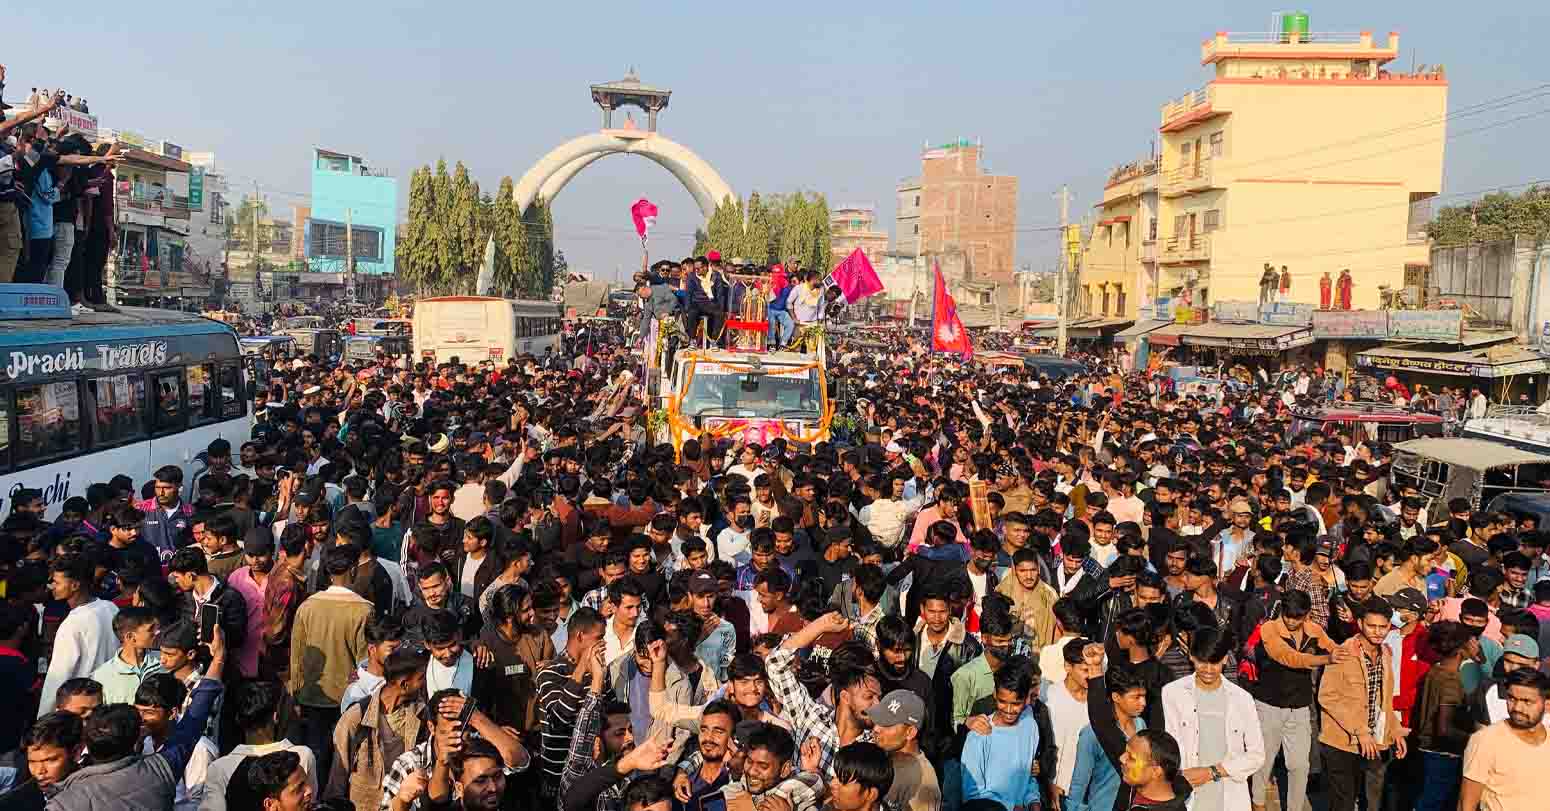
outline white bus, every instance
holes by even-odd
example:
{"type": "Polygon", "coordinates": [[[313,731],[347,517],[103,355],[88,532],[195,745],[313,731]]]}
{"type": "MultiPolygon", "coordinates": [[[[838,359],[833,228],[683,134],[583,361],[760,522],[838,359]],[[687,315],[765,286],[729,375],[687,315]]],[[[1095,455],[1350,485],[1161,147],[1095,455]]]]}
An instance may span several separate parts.
{"type": "Polygon", "coordinates": [[[559,305],[548,301],[530,301],[478,296],[446,296],[418,300],[415,305],[412,331],[415,357],[433,364],[448,363],[455,356],[462,363],[473,365],[487,359],[503,364],[510,358],[527,354],[541,358],[548,347],[558,351],[562,321],[559,305]]]}
{"type": "Polygon", "coordinates": [[[195,460],[215,438],[226,438],[235,449],[250,438],[253,426],[248,385],[235,331],[230,326],[200,316],[165,310],[124,307],[120,313],[90,313],[67,320],[0,320],[0,349],[5,366],[0,382],[0,495],[8,512],[15,492],[24,488],[41,489],[51,520],[69,496],[84,495],[88,486],[125,473],[138,489],[162,465],[179,465],[185,471],[185,492],[201,466],[195,460]]]}

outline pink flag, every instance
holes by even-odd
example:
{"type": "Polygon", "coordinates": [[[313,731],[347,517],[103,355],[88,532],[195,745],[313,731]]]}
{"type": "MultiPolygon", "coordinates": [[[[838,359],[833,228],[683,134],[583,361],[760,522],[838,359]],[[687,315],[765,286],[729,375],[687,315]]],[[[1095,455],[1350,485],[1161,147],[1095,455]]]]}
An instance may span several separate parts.
{"type": "Polygon", "coordinates": [[[884,287],[861,248],[857,248],[834,269],[831,276],[842,292],[847,304],[852,304],[867,297],[883,291],[884,287]]]}
{"type": "Polygon", "coordinates": [[[658,207],[647,199],[641,198],[631,206],[631,213],[635,228],[643,243],[646,241],[650,230],[655,224],[658,213],[658,207]]]}

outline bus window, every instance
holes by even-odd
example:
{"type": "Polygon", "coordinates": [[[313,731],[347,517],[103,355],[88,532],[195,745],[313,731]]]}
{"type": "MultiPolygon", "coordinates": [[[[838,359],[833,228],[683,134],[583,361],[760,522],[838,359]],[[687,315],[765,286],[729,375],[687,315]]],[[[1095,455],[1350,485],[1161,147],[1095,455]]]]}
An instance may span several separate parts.
{"type": "Polygon", "coordinates": [[[220,373],[219,386],[221,403],[220,407],[221,411],[220,416],[224,418],[231,418],[243,416],[245,409],[243,402],[240,366],[236,364],[227,364],[220,367],[220,373]]]}
{"type": "Polygon", "coordinates": [[[152,385],[156,400],[154,408],[154,427],[157,433],[166,433],[184,429],[187,423],[186,416],[182,406],[181,384],[185,374],[180,370],[159,373],[152,376],[152,385]]]}
{"type": "Polygon", "coordinates": [[[111,445],[140,436],[144,433],[145,418],[145,381],[142,376],[119,375],[89,380],[87,384],[94,406],[94,443],[99,446],[111,445]]]}
{"type": "Polygon", "coordinates": [[[20,465],[37,460],[77,451],[81,449],[81,431],[77,382],[69,381],[16,388],[18,428],[15,462],[20,465]]]}
{"type": "Polygon", "coordinates": [[[200,364],[186,367],[187,383],[188,413],[193,423],[198,424],[219,418],[219,398],[214,396],[215,364],[200,364]]]}
{"type": "Polygon", "coordinates": [[[10,465],[10,439],[11,413],[9,392],[2,392],[0,396],[0,469],[8,469],[10,465]]]}

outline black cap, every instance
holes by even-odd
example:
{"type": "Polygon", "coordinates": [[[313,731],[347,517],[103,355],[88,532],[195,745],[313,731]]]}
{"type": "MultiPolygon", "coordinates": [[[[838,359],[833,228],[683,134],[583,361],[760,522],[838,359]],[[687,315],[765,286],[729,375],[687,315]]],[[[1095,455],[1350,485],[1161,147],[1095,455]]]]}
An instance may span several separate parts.
{"type": "Polygon", "coordinates": [[[262,556],[271,554],[274,547],[274,538],[270,528],[263,526],[254,526],[244,535],[243,550],[245,554],[256,556],[262,556]]]}

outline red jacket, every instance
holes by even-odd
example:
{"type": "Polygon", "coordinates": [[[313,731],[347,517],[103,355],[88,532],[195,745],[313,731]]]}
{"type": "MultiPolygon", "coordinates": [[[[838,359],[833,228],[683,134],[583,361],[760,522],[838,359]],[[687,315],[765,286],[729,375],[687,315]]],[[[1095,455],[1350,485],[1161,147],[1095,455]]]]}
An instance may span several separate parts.
{"type": "Polygon", "coordinates": [[[1432,665],[1438,658],[1429,645],[1429,635],[1427,627],[1423,625],[1417,630],[1402,638],[1401,656],[1399,662],[1399,677],[1394,697],[1394,708],[1399,714],[1404,725],[1412,729],[1411,714],[1420,684],[1432,665]]]}

